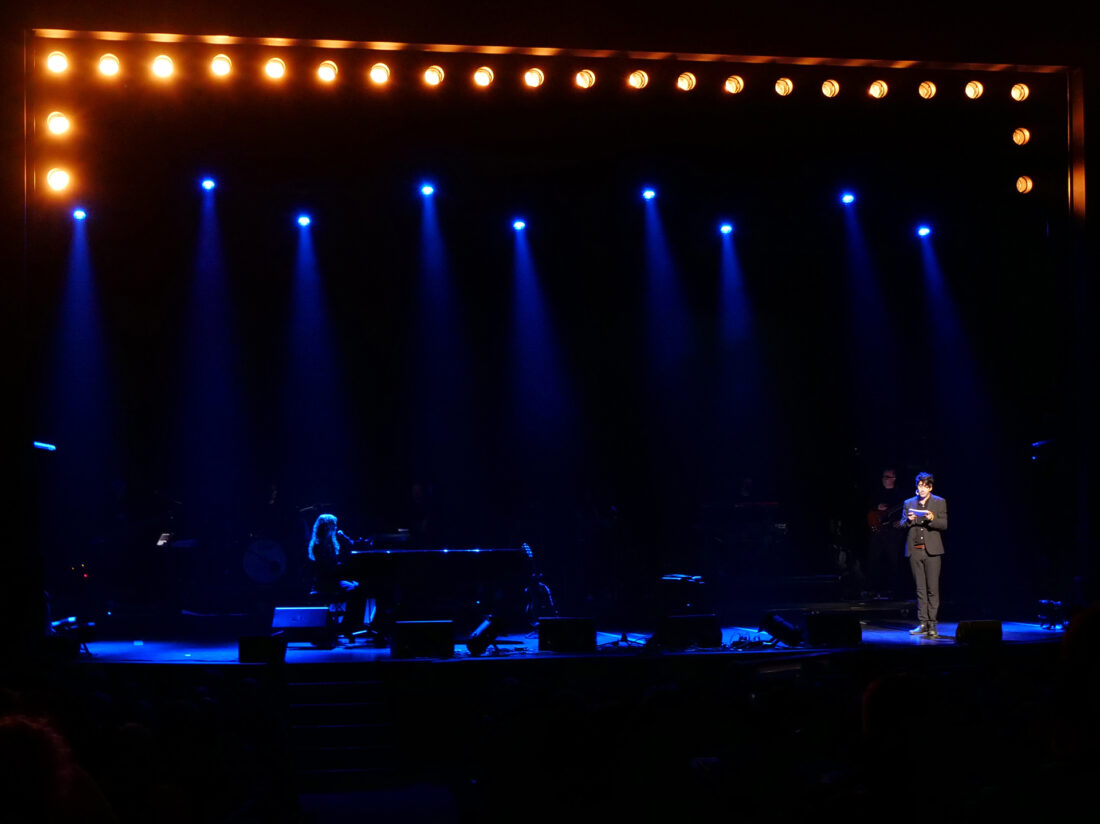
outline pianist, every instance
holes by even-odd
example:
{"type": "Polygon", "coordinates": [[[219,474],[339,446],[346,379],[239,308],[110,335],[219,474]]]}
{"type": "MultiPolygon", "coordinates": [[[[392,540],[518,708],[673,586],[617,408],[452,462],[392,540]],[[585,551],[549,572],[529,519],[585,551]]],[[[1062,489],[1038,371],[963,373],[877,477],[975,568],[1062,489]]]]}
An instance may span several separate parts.
{"type": "Polygon", "coordinates": [[[344,617],[340,629],[341,633],[351,637],[352,633],[362,628],[365,603],[362,596],[359,582],[345,577],[343,566],[344,556],[340,543],[343,533],[339,531],[337,517],[331,514],[320,514],[314,523],[308,550],[309,569],[312,590],[310,595],[330,604],[343,604],[344,617]]]}

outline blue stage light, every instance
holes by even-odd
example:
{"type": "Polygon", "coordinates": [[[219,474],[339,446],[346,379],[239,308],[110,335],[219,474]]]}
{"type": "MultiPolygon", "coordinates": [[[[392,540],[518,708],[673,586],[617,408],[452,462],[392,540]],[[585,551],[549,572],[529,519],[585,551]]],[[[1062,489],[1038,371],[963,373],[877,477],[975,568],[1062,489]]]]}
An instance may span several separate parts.
{"type": "Polygon", "coordinates": [[[733,225],[729,222],[720,224],[719,230],[723,235],[727,235],[733,232],[733,225]]]}
{"type": "Polygon", "coordinates": [[[45,451],[56,451],[57,448],[56,445],[44,442],[37,441],[33,441],[34,448],[45,451]]]}
{"type": "Polygon", "coordinates": [[[922,238],[931,235],[931,228],[926,225],[920,225],[917,229],[917,235],[922,238]]]}
{"type": "Polygon", "coordinates": [[[650,188],[645,188],[642,193],[643,198],[647,200],[651,200],[655,197],[656,193],[654,189],[650,188]]]}
{"type": "Polygon", "coordinates": [[[849,205],[855,202],[855,195],[852,193],[847,191],[842,193],[841,198],[841,202],[846,205],[849,205]]]}
{"type": "Polygon", "coordinates": [[[216,182],[211,178],[207,177],[201,181],[201,185],[204,190],[209,191],[213,190],[216,186],[216,182]]]}
{"type": "Polygon", "coordinates": [[[513,223],[513,227],[516,231],[520,231],[524,229],[526,225],[525,221],[522,219],[516,219],[513,223]]]}
{"type": "Polygon", "coordinates": [[[82,208],[78,208],[73,211],[72,215],[75,220],[79,220],[81,221],[86,219],[87,215],[86,211],[82,208]]]}
{"type": "Polygon", "coordinates": [[[311,218],[306,214],[300,214],[297,218],[297,222],[299,226],[304,227],[308,227],[311,222],[311,218]]]}
{"type": "Polygon", "coordinates": [[[425,183],[420,186],[420,191],[423,196],[431,196],[435,190],[433,185],[429,183],[425,183]]]}

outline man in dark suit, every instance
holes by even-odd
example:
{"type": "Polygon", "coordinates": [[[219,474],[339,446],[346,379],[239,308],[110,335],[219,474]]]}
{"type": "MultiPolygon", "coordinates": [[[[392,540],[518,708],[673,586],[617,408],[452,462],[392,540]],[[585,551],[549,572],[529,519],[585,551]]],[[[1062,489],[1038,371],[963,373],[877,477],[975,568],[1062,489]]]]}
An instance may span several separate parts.
{"type": "Polygon", "coordinates": [[[937,621],[940,598],[939,582],[942,558],[944,551],[941,533],[948,528],[947,505],[945,499],[932,494],[934,479],[931,473],[923,472],[916,475],[916,496],[905,500],[899,525],[907,530],[905,555],[909,558],[910,565],[916,584],[919,626],[909,632],[913,635],[922,635],[934,638],[938,636],[937,621]]]}

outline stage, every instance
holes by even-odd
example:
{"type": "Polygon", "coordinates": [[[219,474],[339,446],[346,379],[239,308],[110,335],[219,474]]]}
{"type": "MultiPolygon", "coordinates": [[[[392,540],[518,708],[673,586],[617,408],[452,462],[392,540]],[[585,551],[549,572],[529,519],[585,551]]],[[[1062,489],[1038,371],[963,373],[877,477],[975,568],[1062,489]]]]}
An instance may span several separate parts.
{"type": "MultiPolygon", "coordinates": [[[[104,664],[238,665],[238,639],[161,639],[121,638],[90,641],[84,660],[104,664]]],[[[479,656],[472,655],[461,642],[456,643],[453,659],[432,659],[442,662],[574,658],[606,658],[645,653],[652,656],[654,648],[647,645],[653,633],[628,631],[625,645],[621,629],[597,629],[596,652],[584,655],[539,651],[537,629],[528,633],[500,635],[487,652],[479,656]]],[[[691,647],[663,653],[682,655],[779,656],[832,654],[847,648],[815,646],[787,646],[758,628],[741,626],[722,627],[722,646],[718,648],[691,647]]],[[[290,642],[287,647],[285,662],[290,666],[305,665],[371,663],[407,660],[394,657],[387,645],[360,641],[353,643],[343,641],[331,649],[317,648],[306,642],[290,642]]],[[[941,622],[937,639],[909,635],[913,622],[888,621],[861,621],[863,649],[924,649],[956,646],[956,622],[941,622]]],[[[1044,628],[1037,623],[1001,622],[1004,646],[1058,643],[1063,633],[1059,630],[1044,628]]]]}

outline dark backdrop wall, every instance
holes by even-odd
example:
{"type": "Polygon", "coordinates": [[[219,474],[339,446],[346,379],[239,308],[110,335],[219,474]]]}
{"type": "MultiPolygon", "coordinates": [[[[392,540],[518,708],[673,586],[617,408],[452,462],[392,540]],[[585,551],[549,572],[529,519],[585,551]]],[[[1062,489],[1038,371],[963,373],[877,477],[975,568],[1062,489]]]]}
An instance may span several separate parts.
{"type": "MultiPolygon", "coordinates": [[[[888,462],[906,485],[916,469],[933,468],[952,504],[958,600],[1023,602],[1066,573],[1072,529],[1012,500],[1011,534],[1003,531],[1004,490],[1054,505],[1073,478],[1072,467],[1032,443],[1065,441],[1075,376],[1069,231],[1056,189],[1066,161],[1060,144],[1028,148],[1040,189],[1027,199],[1013,192],[1018,150],[1006,137],[1018,118],[1003,90],[979,109],[956,93],[921,102],[909,72],[841,72],[846,92],[882,74],[893,90],[884,102],[847,94],[828,102],[815,91],[823,73],[792,68],[798,94],[780,101],[759,71],[736,101],[709,85],[688,96],[651,88],[637,97],[601,82],[587,97],[552,83],[532,96],[503,86],[478,96],[463,79],[430,96],[414,85],[373,98],[349,82],[330,95],[294,82],[283,94],[241,81],[225,94],[204,83],[181,83],[169,94],[135,81],[108,98],[69,90],[81,118],[95,125],[80,136],[88,189],[85,314],[104,378],[79,399],[63,376],[65,308],[75,264],[69,210],[32,202],[29,229],[30,334],[34,433],[64,446],[37,463],[39,524],[65,524],[41,540],[55,577],[81,562],[95,566],[95,601],[152,598],[149,581],[170,581],[178,602],[224,609],[264,589],[243,575],[239,558],[258,535],[272,534],[295,555],[314,506],[338,509],[349,532],[366,535],[410,524],[414,482],[427,487],[439,544],[497,546],[531,542],[563,599],[582,607],[626,579],[640,593],[662,572],[787,576],[831,571],[835,562],[830,522],[841,518],[854,541],[867,487],[888,462]],[[764,553],[729,551],[730,518],[748,477],[755,502],[775,503],[764,553]],[[194,542],[168,563],[148,549],[166,530],[194,542]],[[912,229],[922,218],[932,224],[938,288],[912,229]],[[532,269],[518,273],[511,220],[522,213],[532,269]],[[419,181],[435,181],[435,236],[426,238],[419,181]],[[741,293],[731,292],[729,261],[716,225],[729,218],[741,293]],[[836,197],[843,187],[856,191],[860,249],[836,197]],[[294,215],[309,209],[312,263],[304,263],[294,215]],[[206,172],[219,180],[212,199],[196,187],[206,172]],[[659,190],[648,207],[637,197],[643,183],[659,190]]],[[[1033,77],[1029,116],[1053,132],[1064,124],[1064,77],[1033,77]]],[[[472,69],[465,59],[448,64],[449,80],[472,69]]]]}

